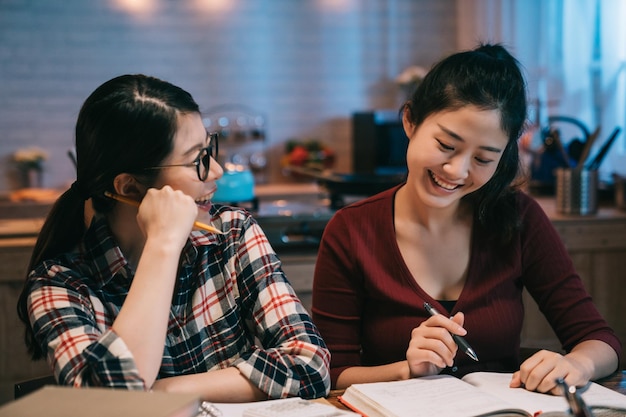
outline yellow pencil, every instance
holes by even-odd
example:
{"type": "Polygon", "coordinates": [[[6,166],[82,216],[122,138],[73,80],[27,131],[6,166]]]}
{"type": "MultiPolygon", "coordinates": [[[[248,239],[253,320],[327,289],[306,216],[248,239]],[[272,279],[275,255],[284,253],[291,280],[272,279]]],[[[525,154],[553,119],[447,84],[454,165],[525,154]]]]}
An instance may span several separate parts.
{"type": "MultiPolygon", "coordinates": [[[[126,197],[111,193],[112,192],[105,191],[104,194],[105,196],[123,203],[137,207],[139,208],[140,202],[126,197]]],[[[193,223],[196,228],[215,233],[219,234],[223,234],[225,233],[212,226],[201,222],[197,221],[193,223]]]]}

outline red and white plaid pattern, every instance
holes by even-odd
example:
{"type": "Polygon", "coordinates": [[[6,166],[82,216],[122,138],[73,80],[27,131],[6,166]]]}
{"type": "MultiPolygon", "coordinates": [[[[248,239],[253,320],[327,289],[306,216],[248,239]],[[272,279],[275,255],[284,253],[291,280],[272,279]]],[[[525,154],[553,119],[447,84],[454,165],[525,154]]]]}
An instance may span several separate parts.
{"type": "MultiPolygon", "coordinates": [[[[171,307],[170,319],[159,378],[185,374],[198,373],[234,366],[272,399],[293,396],[308,398],[326,396],[330,387],[329,367],[330,355],[324,342],[282,271],[280,261],[254,219],[246,211],[220,206],[213,208],[214,220],[228,234],[221,236],[194,230],[183,252],[179,275],[171,307]]],[[[132,389],[146,389],[128,347],[110,328],[120,310],[131,283],[133,275],[104,218],[97,216],[79,248],[40,265],[30,275],[29,315],[36,338],[48,355],[48,359],[61,384],[79,386],[105,386],[132,389]]]]}

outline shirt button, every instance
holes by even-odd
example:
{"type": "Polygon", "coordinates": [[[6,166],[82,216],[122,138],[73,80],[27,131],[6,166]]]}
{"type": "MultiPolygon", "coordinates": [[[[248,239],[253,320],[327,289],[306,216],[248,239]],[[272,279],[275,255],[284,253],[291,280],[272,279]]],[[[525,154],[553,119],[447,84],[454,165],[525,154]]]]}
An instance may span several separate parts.
{"type": "Polygon", "coordinates": [[[179,337],[181,333],[181,331],[179,327],[175,327],[172,331],[172,332],[175,337],[179,337]]]}
{"type": "Polygon", "coordinates": [[[453,366],[451,369],[452,372],[456,372],[458,371],[458,367],[457,366],[453,366]]]}

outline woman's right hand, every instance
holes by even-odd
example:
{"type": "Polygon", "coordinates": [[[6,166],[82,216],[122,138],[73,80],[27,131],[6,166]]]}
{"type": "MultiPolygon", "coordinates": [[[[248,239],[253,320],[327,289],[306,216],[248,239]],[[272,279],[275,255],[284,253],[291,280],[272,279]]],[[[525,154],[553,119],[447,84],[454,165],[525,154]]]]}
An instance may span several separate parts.
{"type": "Polygon", "coordinates": [[[189,236],[198,213],[198,208],[192,197],[185,194],[181,191],[173,189],[167,185],[160,189],[149,188],[141,203],[137,216],[139,226],[146,238],[157,239],[163,243],[170,243],[182,249],[189,236]]]}
{"type": "Polygon", "coordinates": [[[459,312],[451,318],[441,315],[434,316],[421,323],[419,327],[412,329],[411,338],[406,354],[407,361],[411,378],[416,377],[436,374],[440,373],[443,368],[452,366],[458,347],[452,338],[451,333],[463,336],[468,332],[462,326],[464,322],[464,314],[459,312]]]}
{"type": "MultiPolygon", "coordinates": [[[[136,215],[136,219],[140,232],[133,229],[126,233],[133,234],[125,240],[132,240],[128,246],[137,246],[129,259],[129,263],[136,262],[135,273],[123,306],[113,324],[114,331],[123,340],[131,352],[141,376],[147,386],[152,386],[158,375],[163,355],[163,342],[166,337],[173,292],[177,280],[180,254],[187,241],[197,214],[197,207],[192,197],[165,185],[162,189],[148,189],[140,204],[136,215]],[[144,241],[137,233],[143,233],[144,241]]],[[[119,224],[120,229],[125,224],[119,224]]]]}

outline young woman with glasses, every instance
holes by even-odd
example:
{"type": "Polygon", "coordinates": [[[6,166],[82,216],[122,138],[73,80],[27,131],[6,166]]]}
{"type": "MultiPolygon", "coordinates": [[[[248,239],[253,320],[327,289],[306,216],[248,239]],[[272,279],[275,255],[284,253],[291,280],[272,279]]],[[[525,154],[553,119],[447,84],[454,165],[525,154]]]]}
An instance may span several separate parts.
{"type": "Polygon", "coordinates": [[[143,75],[126,75],[112,79],[96,89],[83,104],[76,126],[77,180],[59,199],[52,209],[37,240],[17,309],[26,326],[26,342],[34,359],[46,357],[59,384],[77,386],[101,386],[130,389],[196,392],[206,400],[227,402],[298,396],[309,398],[325,396],[329,388],[329,353],[317,330],[284,275],[281,264],[255,220],[244,210],[210,204],[222,171],[215,159],[218,151],[217,135],[206,133],[197,104],[187,92],[167,82],[143,75]],[[87,199],[93,206],[94,216],[86,228],[84,212],[87,199]],[[214,232],[193,228],[197,221],[217,228],[214,232]]]}

